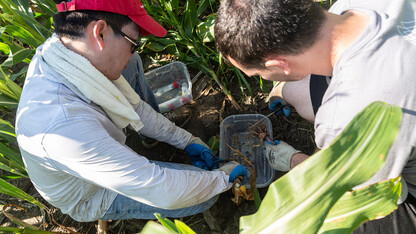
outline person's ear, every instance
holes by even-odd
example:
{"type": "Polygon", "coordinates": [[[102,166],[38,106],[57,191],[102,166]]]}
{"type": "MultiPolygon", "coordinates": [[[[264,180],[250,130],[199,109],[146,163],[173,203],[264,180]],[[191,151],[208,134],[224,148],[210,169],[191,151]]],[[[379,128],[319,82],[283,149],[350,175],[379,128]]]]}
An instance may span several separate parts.
{"type": "Polygon", "coordinates": [[[291,71],[290,68],[289,63],[286,59],[280,58],[271,58],[266,60],[265,65],[268,69],[270,69],[274,67],[276,67],[282,70],[284,70],[283,71],[285,75],[289,75],[291,71]]]}
{"type": "Polygon", "coordinates": [[[98,20],[100,21],[96,21],[93,26],[92,31],[94,43],[95,43],[99,46],[100,50],[103,50],[104,48],[104,44],[105,34],[108,28],[108,26],[104,20],[98,20]]]}

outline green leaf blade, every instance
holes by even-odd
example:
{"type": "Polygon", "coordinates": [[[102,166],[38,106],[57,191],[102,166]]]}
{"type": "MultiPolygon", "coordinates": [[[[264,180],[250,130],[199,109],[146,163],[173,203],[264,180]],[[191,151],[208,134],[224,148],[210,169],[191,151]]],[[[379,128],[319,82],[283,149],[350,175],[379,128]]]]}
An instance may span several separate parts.
{"type": "Polygon", "coordinates": [[[177,228],[179,232],[179,233],[184,234],[196,234],[193,230],[184,223],[183,222],[179,220],[175,220],[175,223],[177,228]]]}
{"type": "Polygon", "coordinates": [[[1,119],[0,120],[0,138],[6,139],[7,141],[17,143],[16,138],[14,126],[8,121],[1,119]]]}
{"type": "Polygon", "coordinates": [[[141,232],[143,234],[156,234],[154,233],[163,234],[176,234],[179,232],[175,232],[171,230],[170,230],[163,226],[153,221],[148,221],[145,226],[141,232]]]}
{"type": "Polygon", "coordinates": [[[400,177],[389,180],[386,180],[363,188],[358,190],[346,192],[337,202],[331,210],[324,222],[323,225],[319,231],[319,233],[340,233],[339,227],[342,227],[343,233],[347,232],[351,232],[357,228],[363,222],[384,217],[389,214],[394,210],[397,209],[397,202],[401,193],[401,186],[400,177]]]}
{"type": "Polygon", "coordinates": [[[20,189],[8,183],[2,179],[0,179],[0,193],[3,193],[8,195],[11,196],[25,200],[38,206],[42,209],[44,209],[46,208],[43,204],[39,202],[31,196],[26,193],[20,189]]]}
{"type": "Polygon", "coordinates": [[[154,214],[160,223],[165,227],[170,230],[175,232],[179,232],[176,226],[173,222],[166,218],[162,218],[160,214],[158,213],[156,213],[154,214]]]}

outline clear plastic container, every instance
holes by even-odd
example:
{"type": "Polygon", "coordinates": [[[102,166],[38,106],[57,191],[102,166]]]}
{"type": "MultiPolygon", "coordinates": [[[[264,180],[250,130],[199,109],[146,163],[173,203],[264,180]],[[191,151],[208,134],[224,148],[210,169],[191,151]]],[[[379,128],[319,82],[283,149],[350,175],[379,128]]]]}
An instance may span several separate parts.
{"type": "Polygon", "coordinates": [[[192,85],[189,73],[185,64],[181,62],[174,62],[145,73],[146,78],[155,96],[157,102],[159,106],[161,113],[164,113],[177,108],[191,101],[192,99],[192,85]]]}
{"type": "MultiPolygon", "coordinates": [[[[233,149],[240,151],[250,162],[253,165],[256,172],[256,185],[259,189],[267,186],[274,180],[274,171],[271,167],[266,157],[264,142],[260,142],[260,139],[256,133],[263,132],[267,132],[270,137],[273,138],[272,127],[271,121],[266,116],[259,114],[242,114],[240,115],[233,115],[229,116],[223,120],[220,126],[220,139],[219,154],[220,158],[237,161],[247,169],[248,173],[248,178],[250,178],[250,166],[244,163],[244,161],[241,156],[236,155],[234,150],[230,149],[230,145],[233,149]]],[[[249,187],[249,179],[244,186],[249,187]]]]}

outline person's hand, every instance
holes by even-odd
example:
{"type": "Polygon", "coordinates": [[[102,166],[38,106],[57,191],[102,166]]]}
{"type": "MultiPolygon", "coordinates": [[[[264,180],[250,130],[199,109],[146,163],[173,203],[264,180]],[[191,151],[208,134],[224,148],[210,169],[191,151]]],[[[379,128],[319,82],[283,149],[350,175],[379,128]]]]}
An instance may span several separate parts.
{"type": "Polygon", "coordinates": [[[269,163],[273,169],[281,171],[288,171],[291,169],[290,166],[291,159],[293,155],[300,152],[300,151],[295,149],[291,146],[283,141],[279,141],[275,140],[273,145],[273,143],[272,142],[266,141],[265,148],[266,146],[266,156],[269,162],[269,163]]]}
{"type": "Polygon", "coordinates": [[[188,156],[192,162],[192,165],[203,169],[210,170],[218,168],[218,163],[222,162],[223,160],[216,157],[206,144],[198,137],[193,137],[188,143],[188,144],[184,149],[188,156]]]}
{"type": "Polygon", "coordinates": [[[234,181],[238,176],[242,176],[243,178],[243,180],[241,184],[245,184],[245,183],[247,179],[247,170],[237,162],[235,161],[231,161],[226,163],[217,169],[218,170],[224,171],[228,176],[229,174],[229,182],[234,182],[234,181]]]}
{"type": "Polygon", "coordinates": [[[286,106],[283,105],[285,105],[281,99],[277,99],[270,103],[269,108],[271,111],[275,111],[283,106],[284,106],[281,110],[277,111],[276,113],[280,115],[285,115],[287,118],[290,115],[291,111],[290,106],[286,105],[286,106]]]}

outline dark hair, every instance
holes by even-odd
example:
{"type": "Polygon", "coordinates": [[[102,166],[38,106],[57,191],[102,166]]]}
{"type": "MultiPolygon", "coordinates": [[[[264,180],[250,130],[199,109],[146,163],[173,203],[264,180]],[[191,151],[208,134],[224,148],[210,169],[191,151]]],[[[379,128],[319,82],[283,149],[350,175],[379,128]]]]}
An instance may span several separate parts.
{"type": "Polygon", "coordinates": [[[294,54],[299,54],[311,46],[317,40],[320,30],[325,18],[324,10],[317,4],[310,0],[222,0],[217,14],[215,26],[215,38],[218,51],[225,57],[230,57],[248,68],[263,67],[266,57],[273,54],[281,55],[294,54]]]}
{"type": "MultiPolygon", "coordinates": [[[[59,37],[68,37],[72,39],[78,39],[83,37],[86,28],[91,21],[93,21],[93,18],[98,19],[104,20],[109,23],[110,27],[112,25],[120,29],[124,26],[129,24],[133,21],[127,16],[114,13],[110,12],[99,11],[83,10],[78,11],[74,11],[62,12],[58,13],[53,16],[54,26],[55,33],[57,33],[59,37]]],[[[62,0],[54,0],[55,3],[58,4],[62,2],[62,0]]],[[[121,36],[117,30],[114,30],[114,33],[121,36]]]]}

